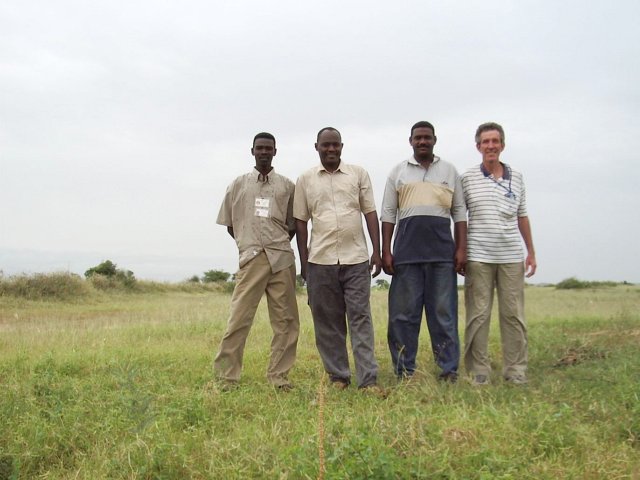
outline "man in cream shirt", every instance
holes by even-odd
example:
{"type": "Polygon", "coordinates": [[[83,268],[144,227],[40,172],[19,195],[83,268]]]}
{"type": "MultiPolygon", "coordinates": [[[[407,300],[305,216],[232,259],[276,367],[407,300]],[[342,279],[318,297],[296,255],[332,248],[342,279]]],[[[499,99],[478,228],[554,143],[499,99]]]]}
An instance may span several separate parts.
{"type": "Polygon", "coordinates": [[[346,164],[341,160],[342,142],[340,133],[332,127],[320,129],[315,146],[322,164],[303,173],[297,180],[294,201],[294,216],[296,220],[296,232],[303,277],[307,282],[309,301],[313,317],[316,342],[324,367],[333,385],[340,390],[350,385],[351,377],[346,343],[348,319],[358,387],[376,392],[382,392],[377,385],[377,364],[374,353],[374,336],[370,306],[370,271],[376,277],[381,271],[379,226],[371,182],[366,171],[358,166],[346,164]],[[369,258],[362,223],[362,214],[365,219],[369,236],[373,247],[373,255],[369,258]],[[307,223],[310,219],[312,223],[311,239],[309,244],[307,223]]]}

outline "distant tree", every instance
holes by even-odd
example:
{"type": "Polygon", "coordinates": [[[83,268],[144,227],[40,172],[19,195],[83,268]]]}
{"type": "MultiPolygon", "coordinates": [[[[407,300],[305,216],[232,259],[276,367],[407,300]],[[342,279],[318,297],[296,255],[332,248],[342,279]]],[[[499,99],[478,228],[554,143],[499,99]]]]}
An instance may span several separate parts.
{"type": "Polygon", "coordinates": [[[304,287],[306,283],[301,274],[297,274],[299,275],[296,275],[296,285],[299,287],[304,287]]]}
{"type": "Polygon", "coordinates": [[[202,279],[203,283],[222,283],[227,282],[231,274],[222,270],[211,270],[204,272],[202,279]]]}
{"type": "Polygon", "coordinates": [[[95,274],[103,275],[109,277],[117,276],[116,275],[118,271],[116,264],[109,260],[101,262],[100,264],[85,271],[85,277],[88,278],[95,274]]]}
{"type": "Polygon", "coordinates": [[[102,279],[108,279],[108,283],[105,285],[123,285],[124,287],[131,288],[136,285],[136,279],[134,273],[130,270],[118,269],[116,264],[110,260],[106,260],[98,265],[87,270],[84,275],[88,279],[92,279],[94,285],[102,279]]]}
{"type": "Polygon", "coordinates": [[[388,290],[390,287],[390,285],[388,281],[384,279],[378,279],[375,284],[376,288],[383,290],[388,290]]]}
{"type": "Polygon", "coordinates": [[[194,275],[188,279],[187,278],[187,282],[192,283],[200,283],[200,278],[196,275],[194,275]]]}

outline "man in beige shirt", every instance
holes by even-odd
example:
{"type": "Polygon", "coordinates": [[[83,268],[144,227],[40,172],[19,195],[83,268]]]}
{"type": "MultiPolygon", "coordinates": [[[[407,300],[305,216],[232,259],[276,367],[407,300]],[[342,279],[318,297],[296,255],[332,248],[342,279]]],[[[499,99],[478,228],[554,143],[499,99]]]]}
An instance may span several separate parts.
{"type": "Polygon", "coordinates": [[[344,389],[349,385],[351,375],[346,344],[347,328],[345,314],[348,319],[358,387],[377,390],[377,364],[374,353],[374,335],[370,309],[370,270],[376,276],[380,273],[381,267],[379,226],[371,183],[367,173],[362,167],[346,164],[341,161],[342,142],[340,132],[328,126],[318,132],[316,147],[322,164],[303,173],[297,180],[294,204],[297,240],[303,278],[307,281],[309,301],[313,316],[316,344],[326,370],[335,388],[344,389]],[[362,215],[364,215],[373,250],[370,261],[362,224],[362,215]],[[310,219],[312,223],[311,241],[309,245],[307,224],[310,219]]]}
{"type": "Polygon", "coordinates": [[[294,184],[287,178],[276,173],[271,164],[276,152],[275,138],[271,134],[263,132],[255,136],[251,151],[255,159],[255,167],[250,173],[237,177],[228,188],[217,219],[218,224],[227,226],[228,233],[235,239],[239,252],[239,270],[236,275],[236,283],[231,302],[231,311],[226,332],[223,337],[214,364],[214,372],[226,388],[236,385],[240,378],[244,347],[262,295],[266,292],[273,337],[271,345],[271,357],[267,372],[267,380],[277,388],[286,391],[292,388],[287,376],[295,361],[299,327],[299,320],[295,288],[295,257],[289,241],[295,233],[293,214],[294,184]]]}

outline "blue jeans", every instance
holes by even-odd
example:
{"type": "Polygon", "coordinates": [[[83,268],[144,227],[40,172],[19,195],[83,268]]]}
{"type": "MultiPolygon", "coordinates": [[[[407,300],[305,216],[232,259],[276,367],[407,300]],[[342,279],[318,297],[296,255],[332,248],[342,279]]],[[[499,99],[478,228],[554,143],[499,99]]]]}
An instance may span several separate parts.
{"type": "Polygon", "coordinates": [[[416,368],[416,360],[423,308],[426,314],[427,326],[430,334],[432,351],[437,364],[442,370],[441,376],[458,371],[460,348],[458,330],[458,302],[456,273],[452,262],[424,263],[396,265],[389,292],[389,310],[388,341],[395,374],[399,376],[411,376],[416,368]]]}

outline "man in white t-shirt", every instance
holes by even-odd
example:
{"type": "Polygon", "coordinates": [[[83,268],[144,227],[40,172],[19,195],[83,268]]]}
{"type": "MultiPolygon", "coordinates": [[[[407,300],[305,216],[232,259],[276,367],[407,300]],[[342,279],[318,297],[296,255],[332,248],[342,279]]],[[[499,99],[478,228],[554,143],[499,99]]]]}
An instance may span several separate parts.
{"type": "Polygon", "coordinates": [[[488,339],[494,287],[498,294],[500,327],[503,358],[502,374],[506,382],[514,384],[523,384],[527,382],[526,372],[528,359],[527,346],[527,329],[524,316],[524,278],[532,276],[537,267],[529,220],[527,212],[525,187],[522,175],[500,160],[500,155],[505,147],[503,127],[496,123],[484,123],[478,127],[475,138],[478,151],[482,154],[482,163],[464,173],[461,181],[468,213],[467,260],[465,272],[465,297],[466,315],[464,363],[475,385],[489,384],[491,370],[488,352],[488,339]],[[521,238],[527,249],[526,258],[523,253],[521,238]]]}

